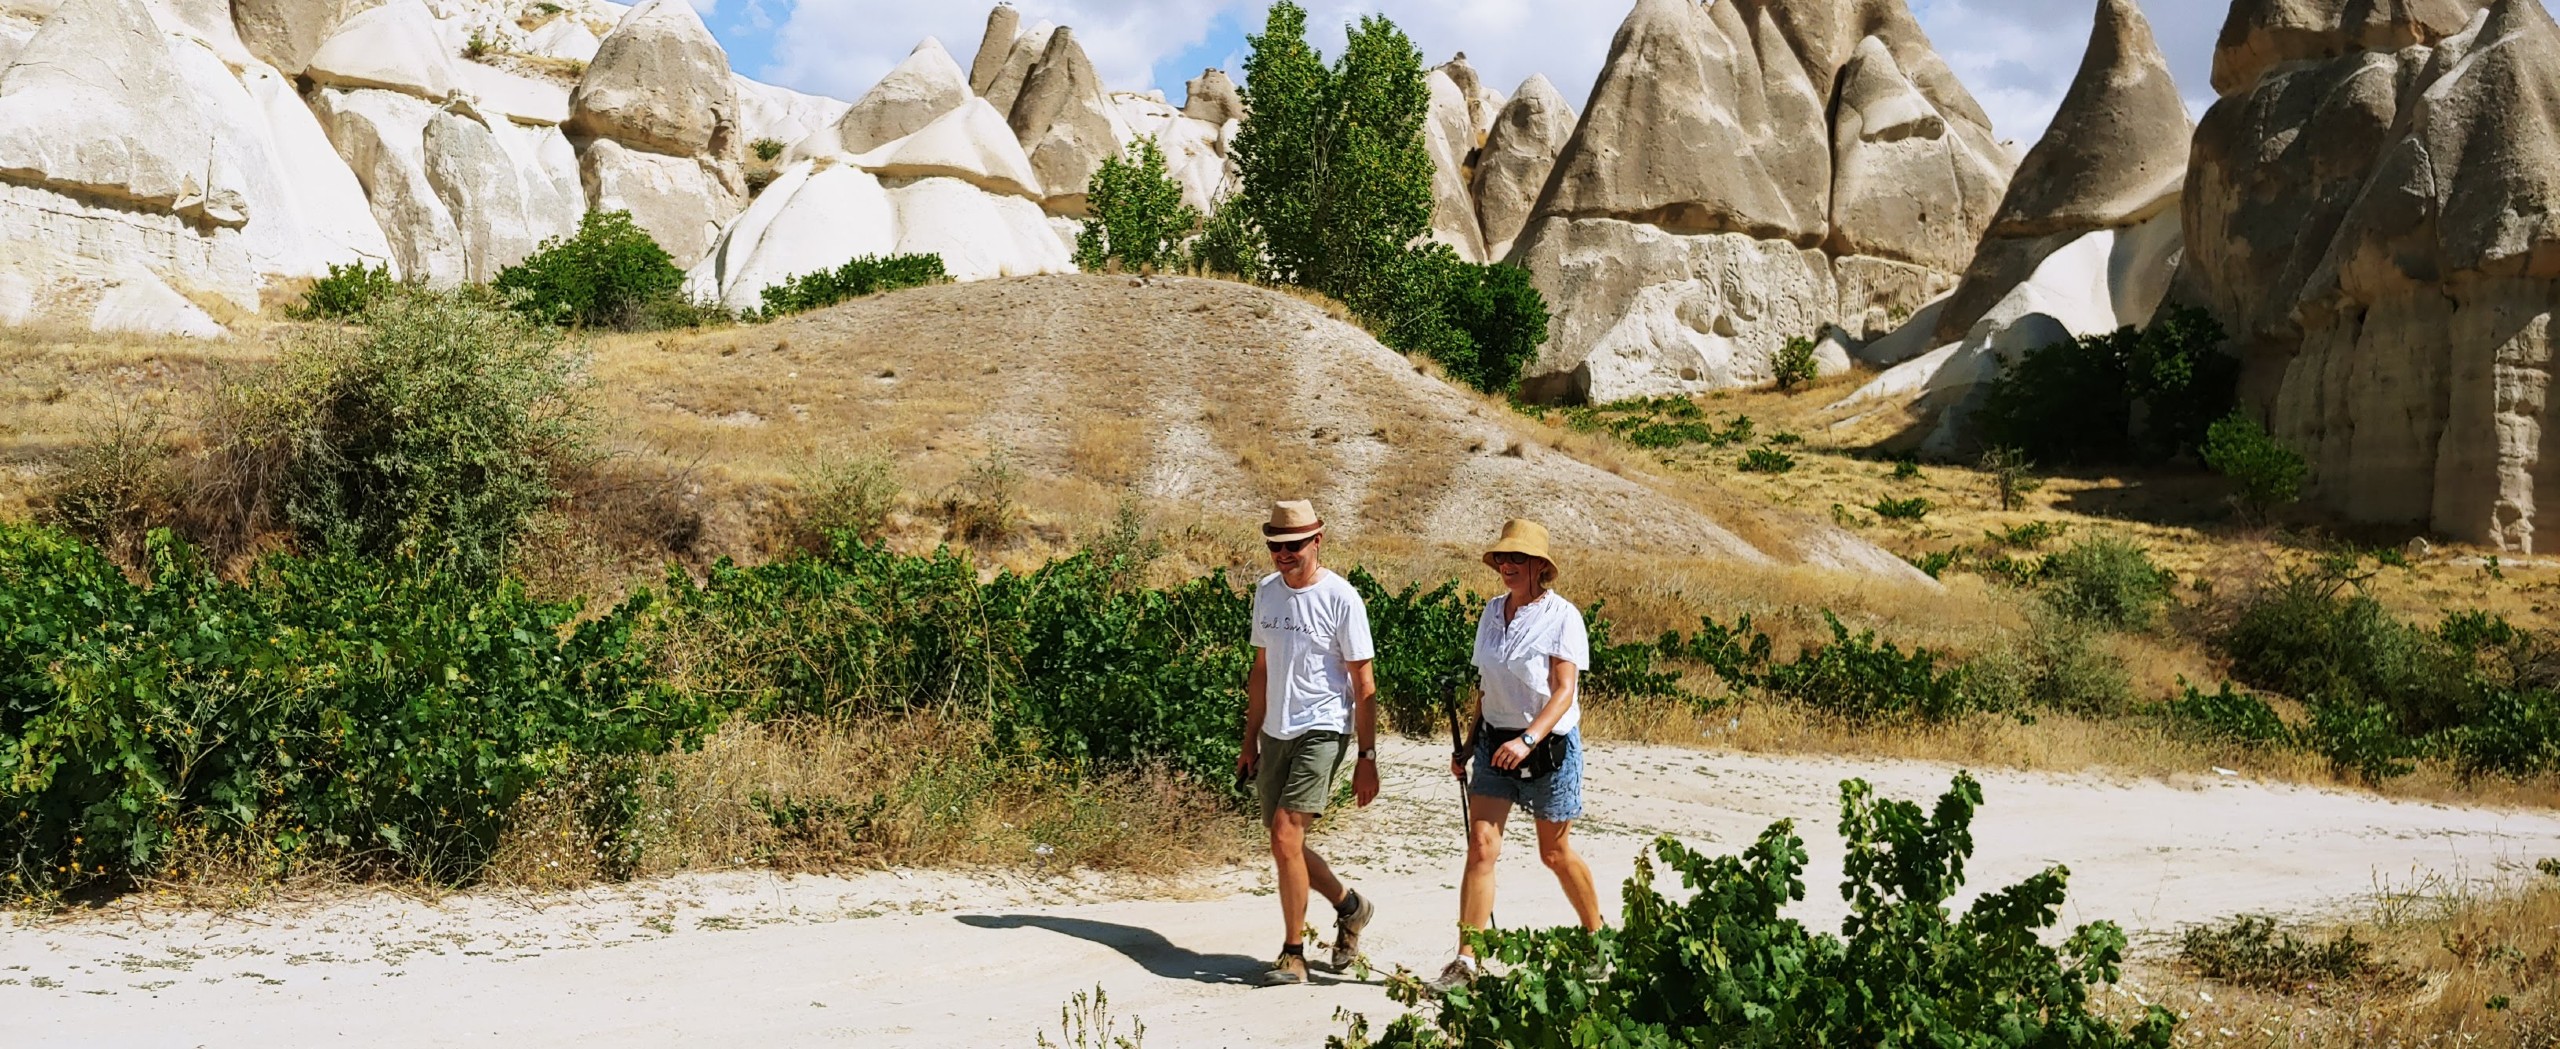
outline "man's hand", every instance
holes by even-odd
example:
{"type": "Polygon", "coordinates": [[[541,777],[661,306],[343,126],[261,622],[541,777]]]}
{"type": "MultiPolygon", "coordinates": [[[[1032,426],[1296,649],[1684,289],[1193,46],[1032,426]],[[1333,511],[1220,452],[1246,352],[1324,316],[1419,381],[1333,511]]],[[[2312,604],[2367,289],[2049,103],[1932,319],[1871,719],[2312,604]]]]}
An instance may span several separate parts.
{"type": "Polygon", "coordinates": [[[1258,761],[1258,740],[1248,737],[1241,746],[1237,763],[1237,777],[1240,782],[1252,780],[1258,761]]]}
{"type": "Polygon", "coordinates": [[[1354,778],[1354,794],[1356,806],[1365,807],[1375,800],[1380,791],[1379,776],[1374,758],[1362,757],[1357,760],[1354,778]]]}
{"type": "Polygon", "coordinates": [[[1506,770],[1515,769],[1531,755],[1532,747],[1521,739],[1515,738],[1505,744],[1494,753],[1491,760],[1495,767],[1506,770]]]}

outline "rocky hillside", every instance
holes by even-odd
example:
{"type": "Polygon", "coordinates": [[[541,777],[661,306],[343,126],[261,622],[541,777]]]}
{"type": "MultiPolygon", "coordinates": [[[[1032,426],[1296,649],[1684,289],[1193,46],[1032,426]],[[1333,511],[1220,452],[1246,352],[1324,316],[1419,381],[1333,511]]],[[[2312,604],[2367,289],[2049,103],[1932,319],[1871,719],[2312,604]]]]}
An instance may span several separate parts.
{"type": "MultiPolygon", "coordinates": [[[[2530,551],[2541,500],[2549,343],[2560,277],[2560,32],[2536,2],[2237,0],[2215,56],[2213,109],[2193,128],[2136,0],[2102,0],[2080,72],[2043,139],[2014,156],[1900,0],[1637,0],[1580,110],[1538,76],[1503,94],[1459,56],[1428,74],[1433,236],[1467,259],[1522,265],[1554,309],[1550,339],[1523,379],[1533,400],[1600,400],[1758,385],[1789,338],[1816,339],[1821,370],[1885,369],[1833,413],[1842,420],[1903,412],[1923,448],[1955,451],[1981,386],[2029,348],[2146,321],[2164,302],[2210,309],[2247,360],[2242,403],[2313,462],[2313,497],[2344,514],[2530,551]]],[[[433,284],[484,280],[594,209],[626,209],[687,268],[693,295],[748,307],[769,284],[870,253],[933,252],[963,281],[1067,271],[1086,181],[1102,161],[1142,135],[1159,140],[1190,203],[1208,209],[1236,187],[1227,151],[1246,109],[1236,83],[1216,69],[1190,81],[1182,105],[1104,85],[1074,32],[997,5],[967,63],[933,39],[852,102],[802,96],[741,78],[686,3],[504,0],[0,0],[0,322],[213,335],[336,264],[367,261],[433,284]]]]}
{"type": "MultiPolygon", "coordinates": [[[[755,463],[804,441],[885,451],[904,461],[947,461],[1001,450],[1031,489],[1090,486],[1102,507],[1125,491],[1224,520],[1281,492],[1307,492],[1351,543],[1469,543],[1516,515],[1548,521],[1559,541],[1612,555],[1823,567],[1928,585],[1905,561],[1826,521],[1729,494],[1711,482],[1578,455],[1561,448],[1561,435],[1439,379],[1318,304],[1279,292],[1212,279],[1121,277],[1077,274],[946,285],[875,297],[752,329],[646,342],[599,355],[597,371],[628,428],[723,463],[755,463]]],[[[1077,498],[1058,492],[1036,501],[1070,507],[1077,498]]]]}

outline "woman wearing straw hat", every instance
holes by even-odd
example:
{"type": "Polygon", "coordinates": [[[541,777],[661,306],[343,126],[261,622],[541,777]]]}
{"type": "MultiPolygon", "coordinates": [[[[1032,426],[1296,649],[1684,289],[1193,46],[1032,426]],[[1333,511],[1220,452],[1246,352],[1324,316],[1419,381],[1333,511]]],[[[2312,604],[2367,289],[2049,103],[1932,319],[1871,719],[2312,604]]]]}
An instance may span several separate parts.
{"type": "Polygon", "coordinates": [[[1453,754],[1452,771],[1467,784],[1469,832],[1460,903],[1462,940],[1458,955],[1433,984],[1441,989],[1472,981],[1478,970],[1472,947],[1463,942],[1463,931],[1488,928],[1494,911],[1496,865],[1507,817],[1514,807],[1526,808],[1535,821],[1540,859],[1554,873],[1585,929],[1600,928],[1602,910],[1589,868],[1569,844],[1570,823],[1580,815],[1583,750],[1579,736],[1578,677],[1590,662],[1586,626],[1578,607],[1546,588],[1558,574],[1545,528],[1533,521],[1509,520],[1483,560],[1500,575],[1506,592],[1490,601],[1479,622],[1472,660],[1481,678],[1476,694],[1477,719],[1473,754],[1453,754]]]}

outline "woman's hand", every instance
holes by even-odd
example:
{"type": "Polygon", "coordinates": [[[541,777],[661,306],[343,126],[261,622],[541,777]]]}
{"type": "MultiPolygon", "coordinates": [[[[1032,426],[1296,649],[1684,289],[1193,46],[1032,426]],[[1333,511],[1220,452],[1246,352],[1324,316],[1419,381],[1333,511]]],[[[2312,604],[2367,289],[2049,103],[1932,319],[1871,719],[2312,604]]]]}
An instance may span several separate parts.
{"type": "Polygon", "coordinates": [[[1532,746],[1517,737],[1504,744],[1494,753],[1491,760],[1495,767],[1506,770],[1516,769],[1531,755],[1532,746]]]}
{"type": "Polygon", "coordinates": [[[1454,777],[1463,782],[1467,777],[1468,750],[1463,749],[1453,749],[1450,767],[1454,777]]]}

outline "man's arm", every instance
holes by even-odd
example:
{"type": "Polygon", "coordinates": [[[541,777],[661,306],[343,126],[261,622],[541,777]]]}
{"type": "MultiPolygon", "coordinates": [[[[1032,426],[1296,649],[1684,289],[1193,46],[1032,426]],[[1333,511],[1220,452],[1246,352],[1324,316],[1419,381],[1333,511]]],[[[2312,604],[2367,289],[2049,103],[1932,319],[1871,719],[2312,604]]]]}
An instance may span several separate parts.
{"type": "Polygon", "coordinates": [[[1355,803],[1366,807],[1379,793],[1379,780],[1374,756],[1376,729],[1376,690],[1373,663],[1370,659],[1346,663],[1354,702],[1354,725],[1359,757],[1355,766],[1354,785],[1355,803]]]}
{"type": "Polygon", "coordinates": [[[1248,707],[1241,737],[1238,766],[1240,773],[1249,774],[1257,758],[1260,727],[1264,722],[1268,690],[1266,664],[1267,650],[1256,647],[1253,663],[1245,685],[1248,698],[1248,707]]]}

